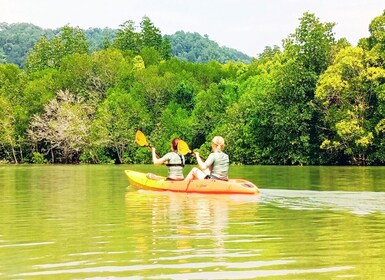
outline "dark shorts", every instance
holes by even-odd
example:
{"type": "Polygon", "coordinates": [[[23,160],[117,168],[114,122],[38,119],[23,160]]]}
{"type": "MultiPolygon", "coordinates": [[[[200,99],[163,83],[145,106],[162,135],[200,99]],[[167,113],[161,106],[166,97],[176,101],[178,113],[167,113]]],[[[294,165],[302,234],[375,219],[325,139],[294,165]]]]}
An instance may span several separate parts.
{"type": "Polygon", "coordinates": [[[168,178],[167,176],[166,181],[182,181],[185,179],[178,179],[168,178]]]}
{"type": "Polygon", "coordinates": [[[217,177],[213,175],[208,175],[203,179],[213,179],[225,181],[228,181],[228,179],[222,179],[217,177]]]}

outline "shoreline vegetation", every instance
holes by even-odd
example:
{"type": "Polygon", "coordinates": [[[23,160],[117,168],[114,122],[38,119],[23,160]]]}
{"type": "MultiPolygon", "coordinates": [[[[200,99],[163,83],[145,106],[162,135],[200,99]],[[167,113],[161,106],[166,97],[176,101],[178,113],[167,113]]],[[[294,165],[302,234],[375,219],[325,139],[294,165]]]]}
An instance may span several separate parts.
{"type": "MultiPolygon", "coordinates": [[[[38,163],[140,164],[152,162],[149,150],[135,145],[134,134],[139,129],[145,132],[153,146],[162,154],[168,151],[170,138],[179,137],[205,157],[210,152],[210,139],[215,135],[222,135],[226,142],[226,150],[233,164],[254,165],[385,165],[385,31],[385,12],[379,11],[379,16],[373,19],[369,26],[370,37],[359,39],[357,46],[353,46],[344,38],[336,40],[333,30],[335,24],[321,21],[315,14],[304,13],[297,28],[283,40],[282,46],[266,47],[263,53],[247,62],[242,60],[222,61],[210,58],[208,49],[204,52],[187,52],[186,33],[181,32],[178,37],[164,36],[148,17],[143,17],[138,29],[133,21],[124,22],[116,32],[103,38],[101,46],[95,48],[82,30],[65,25],[58,33],[42,36],[18,65],[7,63],[7,54],[17,50],[15,46],[5,44],[0,36],[0,99],[0,164],[38,163]]],[[[194,159],[188,156],[187,163],[194,163],[194,159]]],[[[2,23],[0,32],[7,26],[2,23]]]]}

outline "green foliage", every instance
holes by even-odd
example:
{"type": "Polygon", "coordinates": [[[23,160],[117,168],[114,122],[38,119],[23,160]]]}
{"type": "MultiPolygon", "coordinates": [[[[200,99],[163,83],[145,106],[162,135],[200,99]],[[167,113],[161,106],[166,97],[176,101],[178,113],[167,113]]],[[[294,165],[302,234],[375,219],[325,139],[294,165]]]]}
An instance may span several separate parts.
{"type": "Polygon", "coordinates": [[[106,148],[92,146],[94,147],[84,150],[83,152],[80,156],[79,159],[81,163],[96,164],[94,163],[101,164],[114,164],[115,160],[111,154],[110,156],[108,149],[106,148]]]}
{"type": "Polygon", "coordinates": [[[284,42],[284,47],[287,52],[289,52],[290,56],[295,57],[300,62],[302,66],[310,71],[314,72],[318,75],[322,73],[328,66],[331,61],[331,50],[335,42],[334,35],[332,29],[335,24],[333,23],[321,23],[315,15],[310,13],[305,13],[301,19],[300,26],[296,29],[295,33],[291,34],[284,42]]]}
{"type": "MultiPolygon", "coordinates": [[[[15,24],[0,23],[0,63],[10,63],[18,65],[20,67],[24,67],[26,58],[27,58],[29,52],[34,48],[35,44],[40,42],[43,36],[48,41],[52,40],[55,36],[59,36],[61,30],[59,29],[51,30],[53,29],[44,29],[35,25],[26,23],[13,23],[15,24]]],[[[117,31],[113,29],[107,28],[102,29],[98,28],[89,28],[88,30],[82,30],[89,45],[89,49],[91,52],[100,50],[108,47],[115,37],[117,31]]]]}
{"type": "Polygon", "coordinates": [[[382,59],[384,59],[384,57],[383,53],[385,49],[385,31],[384,27],[385,23],[385,11],[383,11],[382,15],[379,16],[373,19],[369,26],[370,37],[368,39],[368,45],[369,49],[375,49],[381,54],[382,52],[382,59]]]}
{"type": "MultiPolygon", "coordinates": [[[[182,60],[201,63],[205,63],[211,60],[216,60],[222,63],[226,63],[230,61],[238,61],[250,63],[251,59],[250,57],[236,50],[225,47],[221,47],[215,42],[210,40],[206,34],[204,37],[196,33],[186,33],[179,31],[172,35],[166,35],[162,37],[159,29],[152,23],[148,17],[144,17],[140,25],[142,30],[137,33],[134,21],[128,21],[122,24],[119,30],[107,28],[102,29],[98,28],[90,28],[82,31],[89,46],[89,51],[93,52],[108,48],[112,46],[125,51],[130,50],[135,54],[139,54],[145,47],[154,49],[162,59],[169,59],[174,56],[182,60]],[[183,52],[179,51],[183,48],[183,52]]],[[[12,24],[0,23],[0,63],[13,63],[23,68],[30,51],[35,51],[38,47],[34,44],[44,45],[43,40],[49,42],[61,34],[62,29],[43,29],[32,24],[20,23],[12,24]]],[[[45,59],[51,59],[48,55],[45,59]]]]}
{"type": "Polygon", "coordinates": [[[142,47],[151,47],[159,51],[162,44],[163,39],[160,30],[156,27],[154,25],[151,21],[147,16],[144,16],[140,25],[141,31],[140,36],[142,47]]]}
{"type": "Polygon", "coordinates": [[[384,116],[381,112],[376,111],[377,102],[381,97],[380,95],[383,91],[383,84],[385,80],[385,68],[376,66],[376,58],[360,48],[355,48],[349,47],[342,50],[336,57],[334,62],[321,77],[319,83],[316,93],[316,100],[320,105],[326,125],[331,128],[330,132],[326,133],[325,139],[320,147],[334,153],[341,151],[345,154],[351,156],[351,162],[355,164],[366,163],[366,155],[373,144],[375,127],[380,127],[381,120],[377,117],[384,116]]]}
{"type": "Polygon", "coordinates": [[[5,53],[3,49],[0,49],[0,64],[6,64],[7,62],[7,58],[5,53]]]}
{"type": "Polygon", "coordinates": [[[16,144],[15,133],[16,135],[15,128],[15,117],[11,109],[10,102],[4,97],[0,95],[0,151],[7,153],[7,160],[17,162],[15,151],[16,144]]]}
{"type": "Polygon", "coordinates": [[[36,72],[32,75],[29,75],[29,79],[26,81],[24,89],[22,90],[22,94],[18,93],[18,97],[20,101],[19,106],[15,109],[18,115],[18,125],[17,125],[20,136],[25,135],[30,122],[32,116],[36,114],[41,114],[44,110],[44,105],[48,103],[52,99],[55,97],[55,92],[60,90],[60,82],[58,79],[57,70],[51,69],[47,69],[42,71],[36,72]]]}
{"type": "Polygon", "coordinates": [[[134,153],[134,136],[137,129],[144,127],[149,123],[149,117],[145,108],[145,105],[139,100],[135,99],[132,95],[125,91],[118,88],[110,89],[108,96],[99,108],[91,129],[92,146],[89,153],[106,145],[112,148],[117,156],[117,161],[120,163],[132,163],[132,157],[134,153]]]}
{"type": "Polygon", "coordinates": [[[39,42],[35,45],[33,49],[30,53],[26,61],[26,67],[28,71],[32,72],[42,70],[49,68],[59,68],[62,61],[66,56],[77,53],[78,54],[88,54],[88,43],[83,32],[80,29],[76,29],[69,26],[66,26],[61,29],[60,34],[56,36],[51,40],[47,40],[47,37],[42,37],[39,42]]]}
{"type": "Polygon", "coordinates": [[[246,63],[250,63],[251,59],[250,57],[234,49],[229,48],[225,47],[220,47],[216,42],[209,39],[207,35],[203,36],[197,33],[193,33],[187,32],[179,31],[174,34],[165,36],[169,40],[171,44],[172,51],[172,55],[184,61],[188,61],[198,63],[206,63],[212,60],[215,60],[221,63],[225,63],[231,61],[238,61],[246,63]]]}
{"type": "Polygon", "coordinates": [[[129,20],[120,26],[120,28],[117,33],[113,43],[113,46],[121,50],[131,50],[135,53],[139,53],[140,50],[142,46],[140,40],[140,34],[136,32],[135,23],[134,21],[130,20],[129,20]]]}
{"type": "Polygon", "coordinates": [[[93,68],[92,57],[86,54],[75,53],[67,56],[63,58],[58,69],[58,74],[60,77],[61,84],[61,88],[65,88],[72,92],[77,94],[83,96],[87,94],[87,90],[92,88],[93,82],[92,83],[93,72],[93,68]]]}
{"type": "Polygon", "coordinates": [[[140,55],[142,58],[145,66],[147,67],[153,65],[158,65],[159,63],[162,59],[161,55],[155,48],[151,47],[143,47],[140,53],[140,55]]]}
{"type": "Polygon", "coordinates": [[[172,139],[177,137],[185,140],[186,141],[190,142],[192,138],[192,132],[190,114],[187,110],[182,108],[181,105],[172,102],[166,106],[162,112],[158,122],[157,122],[155,130],[151,134],[151,140],[154,144],[157,149],[157,154],[164,154],[170,151],[170,143],[172,139]]]}
{"type": "Polygon", "coordinates": [[[117,31],[113,29],[107,28],[87,28],[89,29],[83,31],[84,34],[89,45],[89,48],[90,52],[99,51],[99,50],[108,48],[115,37],[117,31]]]}
{"type": "MultiPolygon", "coordinates": [[[[151,163],[151,155],[148,148],[139,148],[133,140],[137,129],[144,131],[150,143],[162,154],[170,151],[170,139],[180,136],[193,149],[198,149],[204,158],[210,153],[210,140],[215,134],[225,137],[227,152],[234,164],[385,164],[385,80],[383,28],[383,15],[374,19],[370,26],[371,36],[360,40],[361,47],[353,47],[344,39],[335,42],[332,23],[322,23],[314,14],[306,13],[301,17],[299,26],[284,42],[282,49],[277,46],[267,48],[253,61],[240,62],[240,58],[225,56],[207,37],[203,38],[195,34],[177,33],[176,37],[162,37],[160,31],[147,17],[143,18],[138,32],[133,21],[126,22],[116,34],[111,30],[95,30],[81,31],[67,26],[50,36],[42,37],[31,52],[24,70],[13,64],[0,64],[0,162],[69,163],[151,163]],[[194,56],[198,63],[171,57],[171,46],[194,56]],[[201,53],[184,50],[186,40],[193,46],[205,46],[201,53]],[[88,48],[93,37],[98,39],[88,48]]],[[[0,47],[0,60],[9,59],[8,54],[0,47]]],[[[5,33],[0,28],[0,44],[5,33]]]]}
{"type": "Polygon", "coordinates": [[[38,152],[33,152],[32,155],[32,163],[39,164],[44,164],[48,163],[47,159],[45,159],[44,155],[38,152]]]}
{"type": "Polygon", "coordinates": [[[45,36],[49,38],[53,37],[54,31],[47,29],[43,29],[37,26],[31,24],[25,23],[16,23],[14,24],[0,23],[0,59],[0,63],[10,63],[18,65],[19,67],[23,67],[24,63],[29,51],[33,48],[36,42],[38,42],[41,36],[45,36]],[[2,58],[4,62],[1,62],[2,58]]]}
{"type": "Polygon", "coordinates": [[[262,136],[262,142],[259,147],[262,153],[262,158],[267,155],[266,161],[275,164],[312,164],[319,156],[319,137],[314,133],[317,129],[318,117],[312,104],[317,81],[319,76],[327,67],[332,55],[332,48],[334,41],[331,30],[334,24],[327,23],[323,24],[313,14],[305,13],[301,20],[299,28],[284,41],[284,49],[281,54],[277,51],[273,52],[273,59],[269,60],[263,57],[266,62],[258,67],[267,67],[270,74],[270,79],[274,81],[267,99],[262,101],[261,112],[265,119],[264,124],[259,130],[262,136]]]}
{"type": "Polygon", "coordinates": [[[228,107],[223,117],[222,124],[217,127],[213,134],[223,135],[226,140],[226,151],[231,155],[234,162],[245,164],[262,164],[271,163],[271,155],[264,146],[270,144],[265,142],[266,138],[271,132],[272,127],[270,119],[270,113],[269,94],[274,87],[274,83],[268,73],[251,77],[239,87],[239,98],[236,102],[232,102],[228,107]]]}
{"type": "MultiPolygon", "coordinates": [[[[140,24],[140,32],[136,32],[135,24],[131,19],[120,26],[121,27],[118,31],[114,40],[113,45],[116,48],[123,51],[130,50],[135,54],[139,54],[141,53],[148,58],[149,65],[154,64],[154,56],[157,56],[151,50],[157,52],[159,57],[165,59],[169,59],[171,56],[171,48],[170,44],[168,40],[163,38],[159,29],[153,24],[149,18],[145,16],[142,20],[140,24]]],[[[155,59],[159,61],[159,58],[155,59]]]]}
{"type": "Polygon", "coordinates": [[[281,52],[280,48],[277,46],[275,46],[271,47],[267,46],[262,53],[258,55],[258,60],[262,62],[267,62],[265,61],[273,60],[275,55],[280,54],[281,52]]]}
{"type": "Polygon", "coordinates": [[[0,65],[0,97],[3,97],[3,110],[2,108],[5,133],[7,141],[6,147],[12,149],[12,161],[17,162],[15,148],[20,146],[24,136],[26,127],[28,124],[28,110],[29,104],[24,102],[23,92],[27,81],[27,75],[15,65],[11,64],[7,64],[5,65],[0,65]],[[7,128],[9,124],[12,124],[11,131],[7,128]]]}

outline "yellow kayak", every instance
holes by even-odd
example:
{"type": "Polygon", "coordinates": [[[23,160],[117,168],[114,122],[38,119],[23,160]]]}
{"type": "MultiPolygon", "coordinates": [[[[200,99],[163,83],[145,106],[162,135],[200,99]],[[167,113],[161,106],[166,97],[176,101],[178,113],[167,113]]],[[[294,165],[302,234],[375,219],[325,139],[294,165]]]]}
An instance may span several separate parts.
{"type": "Polygon", "coordinates": [[[260,192],[257,186],[251,182],[243,179],[230,179],[226,181],[214,179],[194,180],[186,181],[172,181],[168,180],[164,177],[158,176],[155,178],[148,178],[147,173],[138,172],[130,170],[125,170],[129,183],[133,186],[140,189],[163,191],[183,192],[190,193],[199,193],[222,194],[256,194],[260,192]]]}

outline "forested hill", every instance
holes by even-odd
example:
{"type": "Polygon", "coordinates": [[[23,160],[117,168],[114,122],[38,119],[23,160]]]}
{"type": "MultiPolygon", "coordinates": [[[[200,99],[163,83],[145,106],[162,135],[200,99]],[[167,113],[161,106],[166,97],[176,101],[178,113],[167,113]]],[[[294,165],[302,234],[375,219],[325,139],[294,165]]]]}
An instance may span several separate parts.
{"type": "MultiPolygon", "coordinates": [[[[23,68],[28,53],[40,39],[43,35],[49,40],[60,34],[61,28],[55,29],[45,29],[29,23],[16,23],[12,24],[4,23],[0,23],[0,63],[13,63],[23,68]]],[[[106,28],[103,29],[99,28],[90,28],[82,31],[83,32],[88,42],[90,51],[94,51],[102,49],[105,40],[111,40],[115,37],[117,30],[106,28]]]]}
{"type": "MultiPolygon", "coordinates": [[[[171,43],[172,55],[185,61],[203,63],[215,60],[221,63],[225,63],[231,61],[238,61],[250,63],[251,58],[245,54],[234,49],[219,46],[216,42],[209,39],[207,35],[203,36],[197,33],[186,33],[181,30],[172,35],[164,35],[165,38],[169,39],[171,43]]],[[[0,23],[0,63],[13,63],[23,68],[28,53],[40,39],[44,35],[48,40],[59,34],[60,29],[44,29],[35,25],[27,23],[18,23],[12,24],[4,23],[0,23]]],[[[89,45],[90,51],[100,50],[106,42],[111,42],[115,37],[118,30],[107,28],[90,28],[83,31],[89,45]]]]}
{"type": "Polygon", "coordinates": [[[199,33],[192,33],[181,31],[179,31],[172,35],[164,36],[171,41],[172,52],[174,56],[186,61],[202,63],[208,62],[211,60],[216,60],[221,63],[225,63],[231,61],[239,61],[247,63],[250,63],[251,59],[249,56],[237,50],[225,47],[220,47],[216,42],[209,39],[208,35],[201,36],[199,33]]]}

